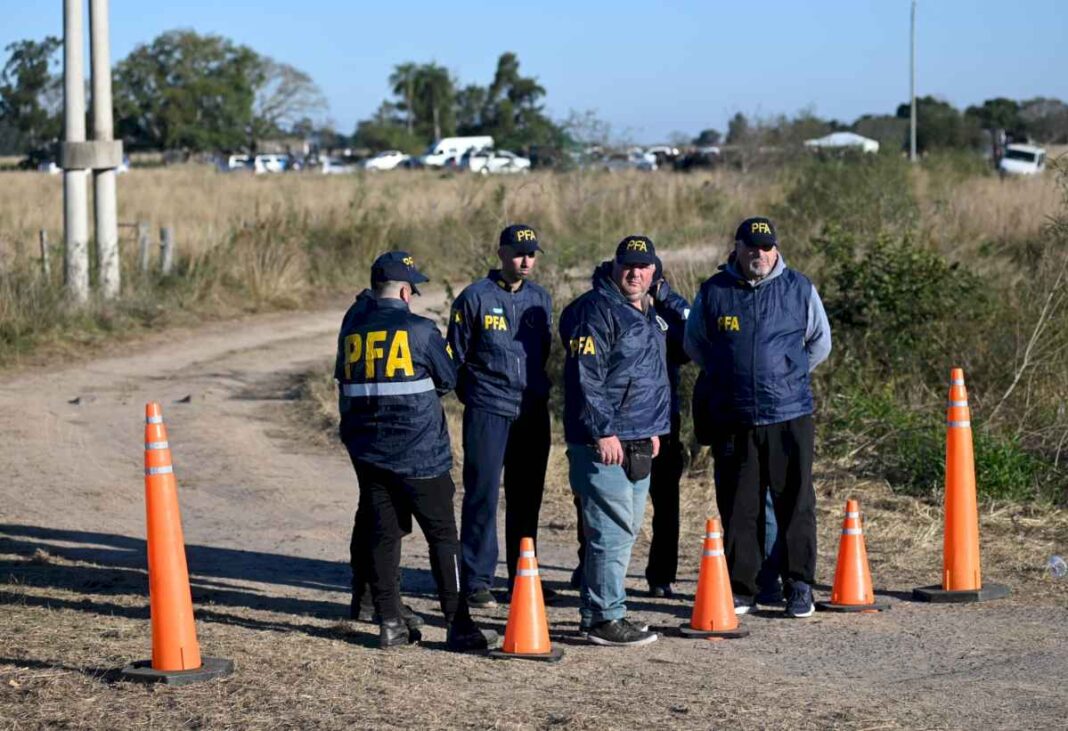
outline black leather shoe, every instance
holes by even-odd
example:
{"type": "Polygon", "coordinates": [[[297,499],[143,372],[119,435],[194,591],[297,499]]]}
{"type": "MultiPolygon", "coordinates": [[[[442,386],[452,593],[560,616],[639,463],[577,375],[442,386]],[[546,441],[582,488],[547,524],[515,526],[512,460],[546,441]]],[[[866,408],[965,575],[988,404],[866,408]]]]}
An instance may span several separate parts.
{"type": "Polygon", "coordinates": [[[500,643],[500,636],[494,630],[481,630],[470,620],[453,622],[448,627],[446,644],[448,651],[461,652],[484,651],[497,648],[500,643]]]}
{"type": "Polygon", "coordinates": [[[421,633],[417,630],[410,630],[402,619],[390,619],[380,623],[379,645],[381,649],[386,649],[397,646],[417,643],[421,638],[421,633]]]}
{"type": "MultiPolygon", "coordinates": [[[[415,630],[421,628],[425,623],[424,619],[419,615],[408,605],[402,604],[401,606],[400,617],[407,626],[409,630],[415,630]]],[[[369,621],[379,624],[381,619],[377,613],[373,613],[373,617],[369,621]]],[[[364,613],[361,607],[361,616],[364,613]]]]}

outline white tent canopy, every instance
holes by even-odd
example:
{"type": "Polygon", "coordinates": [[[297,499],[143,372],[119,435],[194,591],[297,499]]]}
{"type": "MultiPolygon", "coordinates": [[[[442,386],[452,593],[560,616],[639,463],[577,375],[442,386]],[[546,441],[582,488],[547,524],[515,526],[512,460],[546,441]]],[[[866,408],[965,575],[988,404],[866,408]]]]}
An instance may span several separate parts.
{"type": "Polygon", "coordinates": [[[852,148],[867,153],[877,153],[880,146],[877,141],[852,132],[835,132],[823,137],[805,141],[804,143],[806,147],[817,149],[841,149],[852,148]]]}

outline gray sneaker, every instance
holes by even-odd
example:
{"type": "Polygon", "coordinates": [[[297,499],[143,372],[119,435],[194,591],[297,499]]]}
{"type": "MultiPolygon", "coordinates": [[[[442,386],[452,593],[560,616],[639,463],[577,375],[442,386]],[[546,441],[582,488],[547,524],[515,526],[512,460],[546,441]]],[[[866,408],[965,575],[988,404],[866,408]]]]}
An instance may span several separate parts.
{"type": "Polygon", "coordinates": [[[591,627],[587,635],[587,641],[593,644],[605,646],[637,646],[649,644],[656,641],[659,637],[656,633],[642,630],[625,619],[603,621],[591,627]]]}

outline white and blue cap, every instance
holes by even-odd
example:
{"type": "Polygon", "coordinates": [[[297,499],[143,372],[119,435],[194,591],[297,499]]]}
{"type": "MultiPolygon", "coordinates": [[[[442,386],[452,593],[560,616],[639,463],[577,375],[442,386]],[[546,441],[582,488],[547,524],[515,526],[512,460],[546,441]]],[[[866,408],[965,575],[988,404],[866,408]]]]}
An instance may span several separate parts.
{"type": "Polygon", "coordinates": [[[416,284],[430,281],[427,277],[417,270],[413,257],[405,251],[392,251],[379,256],[371,266],[371,286],[388,281],[406,282],[411,285],[413,294],[419,294],[416,284]]]}

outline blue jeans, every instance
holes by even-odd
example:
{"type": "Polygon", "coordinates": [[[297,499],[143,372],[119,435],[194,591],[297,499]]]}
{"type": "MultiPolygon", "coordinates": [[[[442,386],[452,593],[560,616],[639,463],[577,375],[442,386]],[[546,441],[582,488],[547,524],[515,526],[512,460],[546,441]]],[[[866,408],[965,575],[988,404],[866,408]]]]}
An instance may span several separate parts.
{"type": "Polygon", "coordinates": [[[649,477],[633,483],[620,465],[606,465],[597,461],[598,454],[595,448],[583,445],[568,444],[570,485],[580,501],[586,542],[581,591],[582,605],[580,611],[583,620],[594,624],[624,617],[626,613],[624,584],[634,543],[642,523],[649,486],[649,477]]]}
{"type": "Polygon", "coordinates": [[[772,594],[778,592],[780,584],[782,544],[779,535],[773,500],[773,492],[767,488],[764,509],[764,528],[763,559],[757,579],[758,590],[763,594],[772,594]]]}

